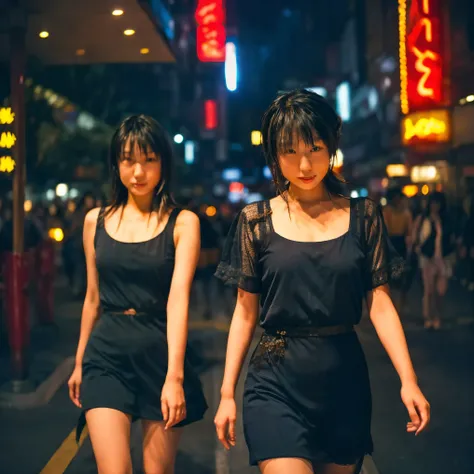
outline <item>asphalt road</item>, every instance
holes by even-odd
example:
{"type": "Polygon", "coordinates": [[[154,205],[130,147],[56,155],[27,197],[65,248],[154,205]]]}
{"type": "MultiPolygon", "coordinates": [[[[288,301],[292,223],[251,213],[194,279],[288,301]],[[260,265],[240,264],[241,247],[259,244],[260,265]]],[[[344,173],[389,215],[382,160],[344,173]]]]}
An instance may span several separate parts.
{"type": "MultiPolygon", "coordinates": [[[[406,332],[411,352],[422,388],[432,405],[432,423],[428,432],[416,438],[405,433],[406,411],[400,400],[398,378],[369,323],[365,321],[359,328],[359,335],[368,359],[374,400],[373,425],[375,471],[371,463],[366,463],[366,472],[385,474],[474,474],[471,452],[474,446],[474,327],[463,315],[464,323],[453,324],[438,332],[426,332],[414,323],[407,324],[406,332]]],[[[79,413],[68,399],[67,388],[65,383],[46,406],[26,410],[0,409],[0,474],[84,474],[97,472],[89,440],[87,436],[78,450],[72,432],[79,413]]],[[[199,369],[210,408],[204,420],[187,428],[182,441],[176,468],[176,474],[250,474],[258,471],[248,467],[248,456],[241,430],[241,418],[238,424],[237,447],[227,454],[218,446],[214,433],[213,418],[217,405],[224,360],[228,314],[222,309],[217,311],[212,321],[204,321],[197,315],[192,316],[190,340],[199,356],[199,369]]],[[[80,315],[80,303],[63,298],[58,308],[58,324],[62,339],[54,348],[62,356],[74,354],[80,315]]],[[[141,463],[141,440],[139,426],[137,422],[132,429],[132,455],[137,474],[141,463]]],[[[37,343],[40,358],[53,351],[44,343],[37,343]]],[[[238,391],[238,406],[241,402],[242,379],[238,391]]]]}

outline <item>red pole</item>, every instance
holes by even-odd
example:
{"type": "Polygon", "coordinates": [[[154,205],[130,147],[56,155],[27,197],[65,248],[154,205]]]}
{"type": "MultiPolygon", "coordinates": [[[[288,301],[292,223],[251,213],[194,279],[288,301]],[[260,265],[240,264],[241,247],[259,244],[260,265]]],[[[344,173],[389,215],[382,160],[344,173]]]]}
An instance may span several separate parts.
{"type": "Polygon", "coordinates": [[[13,185],[13,254],[7,255],[6,268],[6,295],[8,311],[7,317],[12,359],[12,380],[21,382],[27,378],[27,367],[25,355],[29,341],[27,284],[28,280],[27,258],[24,252],[24,204],[25,172],[25,100],[24,96],[25,52],[25,28],[24,15],[21,9],[13,8],[11,12],[10,38],[11,54],[10,68],[11,80],[11,99],[12,111],[16,114],[13,124],[13,132],[16,137],[15,145],[12,149],[12,155],[16,163],[14,172],[13,185]]]}
{"type": "Polygon", "coordinates": [[[54,321],[54,292],[55,260],[55,251],[53,243],[50,239],[47,239],[40,244],[37,267],[37,279],[36,283],[37,289],[37,309],[38,319],[41,324],[52,324],[54,321]]]}

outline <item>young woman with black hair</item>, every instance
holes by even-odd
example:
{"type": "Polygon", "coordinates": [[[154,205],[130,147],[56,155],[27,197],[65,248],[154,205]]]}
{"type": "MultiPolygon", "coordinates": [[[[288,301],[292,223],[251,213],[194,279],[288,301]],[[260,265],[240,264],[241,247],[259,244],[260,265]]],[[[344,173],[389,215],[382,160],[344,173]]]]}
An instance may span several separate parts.
{"type": "Polygon", "coordinates": [[[183,425],[202,419],[207,407],[200,382],[186,358],[188,306],[191,285],[200,250],[199,218],[192,212],[178,209],[173,200],[170,187],[173,154],[170,140],[163,128],[151,118],[142,115],[125,119],[112,138],[110,161],[113,194],[110,207],[93,209],[85,216],[84,243],[87,265],[87,291],[83,308],[80,337],[76,357],[76,367],[69,381],[70,398],[83,412],[78,428],[78,437],[86,421],[100,474],[132,474],[129,440],[131,423],[134,419],[142,419],[144,473],[167,474],[174,472],[174,462],[183,425]]]}
{"type": "Polygon", "coordinates": [[[238,287],[238,295],[230,330],[220,404],[215,420],[219,440],[228,449],[235,444],[235,387],[258,320],[265,331],[251,359],[244,389],[243,412],[244,431],[252,465],[258,465],[263,474],[343,474],[360,472],[364,455],[372,453],[371,422],[371,395],[366,361],[354,328],[361,320],[363,300],[367,300],[371,320],[401,380],[401,395],[410,417],[406,431],[418,434],[425,429],[429,421],[429,406],[418,385],[399,317],[392,303],[387,284],[402,272],[403,262],[392,248],[379,207],[369,199],[349,199],[344,196],[343,182],[332,170],[341,132],[341,120],[323,97],[309,91],[298,90],[278,96],[264,115],[262,130],[264,152],[278,192],[276,198],[251,204],[244,208],[232,226],[216,276],[238,287]]]}

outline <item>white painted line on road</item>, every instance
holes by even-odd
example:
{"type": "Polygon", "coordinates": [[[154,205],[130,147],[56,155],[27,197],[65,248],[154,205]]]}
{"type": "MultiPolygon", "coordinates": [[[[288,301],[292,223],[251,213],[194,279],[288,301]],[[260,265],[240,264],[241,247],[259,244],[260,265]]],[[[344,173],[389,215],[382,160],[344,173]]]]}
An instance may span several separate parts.
{"type": "Polygon", "coordinates": [[[380,474],[371,456],[366,456],[364,460],[364,463],[361,472],[361,474],[380,474]]]}

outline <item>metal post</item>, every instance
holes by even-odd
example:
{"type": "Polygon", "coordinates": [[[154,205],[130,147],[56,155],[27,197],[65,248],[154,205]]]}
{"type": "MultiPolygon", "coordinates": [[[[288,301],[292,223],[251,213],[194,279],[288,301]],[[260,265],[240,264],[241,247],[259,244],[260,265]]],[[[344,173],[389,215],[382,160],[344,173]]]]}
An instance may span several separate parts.
{"type": "Polygon", "coordinates": [[[13,180],[13,252],[7,256],[6,267],[6,292],[9,338],[11,354],[12,380],[12,388],[15,392],[27,390],[27,365],[25,357],[29,340],[28,301],[27,296],[28,274],[28,260],[24,250],[24,212],[25,172],[25,96],[24,92],[25,70],[25,26],[23,13],[20,8],[11,10],[10,25],[10,42],[11,52],[10,69],[11,91],[11,108],[15,115],[15,119],[13,123],[13,132],[16,137],[15,145],[12,149],[12,156],[16,163],[13,180]]]}
{"type": "Polygon", "coordinates": [[[13,151],[13,157],[16,163],[13,181],[13,252],[16,254],[23,254],[24,250],[24,207],[25,179],[26,175],[25,170],[25,101],[24,97],[25,53],[25,31],[21,28],[14,28],[11,32],[11,99],[12,109],[15,114],[15,119],[13,123],[13,130],[16,137],[16,141],[13,151]]]}

